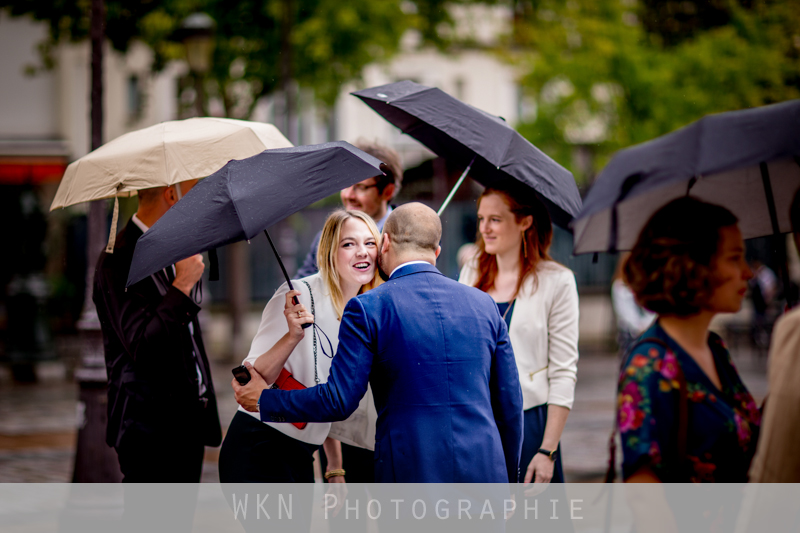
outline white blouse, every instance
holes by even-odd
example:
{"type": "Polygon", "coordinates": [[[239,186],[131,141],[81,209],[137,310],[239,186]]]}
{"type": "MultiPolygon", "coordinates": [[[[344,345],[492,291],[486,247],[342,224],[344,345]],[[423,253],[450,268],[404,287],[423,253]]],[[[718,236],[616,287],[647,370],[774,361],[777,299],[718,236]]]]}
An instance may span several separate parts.
{"type": "MultiPolygon", "coordinates": [[[[571,409],[574,401],[578,356],[578,326],[579,312],[577,288],[574,274],[567,268],[553,261],[542,261],[537,268],[538,283],[535,287],[532,275],[527,278],[516,299],[510,323],[509,334],[519,373],[523,397],[523,410],[545,404],[559,405],[571,409]]],[[[465,265],[459,276],[459,282],[473,287],[477,279],[477,261],[473,260],[465,265]]]]}
{"type": "MultiPolygon", "coordinates": [[[[293,282],[294,288],[302,293],[298,298],[310,313],[312,306],[308,288],[303,281],[308,283],[313,293],[316,323],[330,339],[332,350],[325,338],[318,334],[316,364],[314,359],[313,328],[306,329],[304,337],[291,353],[284,366],[298,381],[307,387],[316,386],[315,374],[321,384],[328,380],[331,362],[338,346],[338,335],[340,324],[329,293],[321,276],[317,274],[293,282]],[[323,346],[328,355],[323,354],[323,346]]],[[[333,423],[309,423],[302,431],[290,423],[263,422],[286,435],[309,444],[322,444],[328,435],[351,445],[374,450],[376,413],[371,388],[368,388],[366,395],[362,398],[357,409],[347,420],[333,423]]],[[[257,334],[253,340],[249,354],[245,360],[253,364],[257,358],[275,345],[288,331],[284,310],[288,285],[284,282],[265,307],[257,334]]],[[[259,414],[246,411],[240,405],[239,410],[260,420],[259,414]]]]}

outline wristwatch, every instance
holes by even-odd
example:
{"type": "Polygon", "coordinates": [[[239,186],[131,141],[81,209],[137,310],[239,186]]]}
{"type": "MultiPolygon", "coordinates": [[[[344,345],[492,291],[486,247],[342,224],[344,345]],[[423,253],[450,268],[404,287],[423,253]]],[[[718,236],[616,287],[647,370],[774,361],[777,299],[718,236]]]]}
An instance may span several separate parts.
{"type": "Polygon", "coordinates": [[[553,461],[555,461],[558,451],[557,449],[552,451],[541,448],[536,452],[542,454],[543,454],[547,456],[553,461]]]}

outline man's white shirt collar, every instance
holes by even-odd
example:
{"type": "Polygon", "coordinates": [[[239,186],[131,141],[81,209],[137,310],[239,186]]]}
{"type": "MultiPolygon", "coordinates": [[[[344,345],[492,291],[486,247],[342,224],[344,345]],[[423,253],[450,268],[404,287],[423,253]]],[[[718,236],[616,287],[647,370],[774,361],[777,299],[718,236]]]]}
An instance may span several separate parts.
{"type": "Polygon", "coordinates": [[[400,269],[406,266],[416,264],[426,264],[430,265],[430,263],[426,261],[418,260],[416,261],[410,261],[402,264],[395,268],[392,272],[390,276],[390,278],[400,269]]]}
{"type": "Polygon", "coordinates": [[[132,220],[137,227],[144,233],[149,229],[149,226],[145,225],[138,217],[135,213],[132,218],[132,220]]]}

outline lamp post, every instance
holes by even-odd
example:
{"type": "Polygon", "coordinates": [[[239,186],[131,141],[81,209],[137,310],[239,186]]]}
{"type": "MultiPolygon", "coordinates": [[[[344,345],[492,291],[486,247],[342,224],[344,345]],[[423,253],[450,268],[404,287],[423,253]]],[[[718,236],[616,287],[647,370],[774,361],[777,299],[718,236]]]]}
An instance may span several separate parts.
{"type": "MultiPolygon", "coordinates": [[[[115,451],[106,445],[107,405],[107,379],[102,336],[97,312],[92,299],[94,268],[106,240],[106,202],[101,200],[90,203],[87,219],[88,230],[86,288],[83,310],[78,325],[81,337],[81,362],[75,376],[79,384],[79,427],[72,481],[77,483],[98,482],[118,482],[122,478],[115,451]]],[[[103,131],[103,48],[105,33],[105,9],[104,0],[91,0],[91,149],[95,150],[102,145],[103,131]]]]}
{"type": "Polygon", "coordinates": [[[215,22],[210,16],[204,13],[195,13],[186,18],[182,23],[180,29],[181,40],[186,48],[186,58],[193,76],[196,95],[194,100],[197,116],[206,116],[206,98],[204,86],[205,76],[210,69],[214,44],[213,37],[215,22]]]}
{"type": "MultiPolygon", "coordinates": [[[[179,29],[179,36],[186,49],[186,58],[194,80],[195,92],[195,111],[198,116],[207,116],[206,97],[204,85],[206,75],[211,67],[214,44],[213,38],[215,23],[211,17],[204,13],[195,13],[186,18],[179,29]]],[[[226,247],[228,275],[227,274],[229,310],[231,319],[231,337],[229,357],[233,359],[240,358],[245,346],[243,335],[243,324],[250,293],[249,249],[245,242],[232,243],[226,247]]]]}

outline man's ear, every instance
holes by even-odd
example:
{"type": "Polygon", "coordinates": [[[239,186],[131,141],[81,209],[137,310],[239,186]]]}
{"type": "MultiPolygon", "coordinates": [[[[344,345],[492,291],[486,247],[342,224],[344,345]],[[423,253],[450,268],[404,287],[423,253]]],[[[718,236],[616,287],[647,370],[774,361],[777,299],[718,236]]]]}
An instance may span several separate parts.
{"type": "Polygon", "coordinates": [[[435,257],[438,259],[439,256],[441,251],[441,246],[438,246],[435,252],[435,257]]]}
{"type": "Polygon", "coordinates": [[[163,197],[168,206],[170,207],[177,203],[178,199],[174,186],[169,186],[165,188],[163,193],[163,197]]]}
{"type": "Polygon", "coordinates": [[[390,183],[385,187],[380,196],[383,201],[389,202],[394,197],[395,191],[395,183],[390,183]]]}
{"type": "Polygon", "coordinates": [[[390,246],[390,237],[388,233],[383,233],[381,240],[380,255],[386,254],[390,246]]]}

